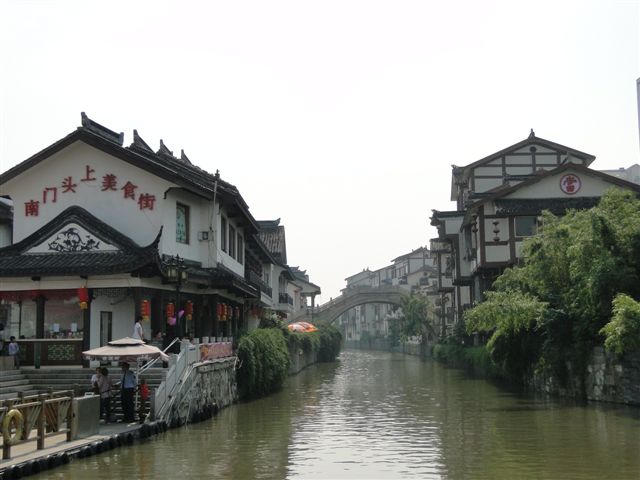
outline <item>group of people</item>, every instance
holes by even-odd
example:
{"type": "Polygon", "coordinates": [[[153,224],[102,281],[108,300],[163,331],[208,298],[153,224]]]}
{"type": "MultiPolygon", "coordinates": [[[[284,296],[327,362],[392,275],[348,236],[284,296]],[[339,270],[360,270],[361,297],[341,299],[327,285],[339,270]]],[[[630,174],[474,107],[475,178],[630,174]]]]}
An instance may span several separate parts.
{"type": "MultiPolygon", "coordinates": [[[[123,417],[123,421],[126,423],[134,422],[135,413],[134,398],[137,385],[134,373],[131,371],[128,363],[123,362],[120,380],[116,385],[120,387],[120,394],[123,417]]],[[[103,367],[98,367],[95,374],[91,378],[93,393],[100,396],[100,415],[105,418],[106,423],[111,422],[111,400],[115,391],[107,368],[103,367]]],[[[141,421],[144,415],[144,406],[149,396],[149,390],[144,379],[142,379],[139,388],[140,398],[141,402],[139,414],[141,421]]]]}

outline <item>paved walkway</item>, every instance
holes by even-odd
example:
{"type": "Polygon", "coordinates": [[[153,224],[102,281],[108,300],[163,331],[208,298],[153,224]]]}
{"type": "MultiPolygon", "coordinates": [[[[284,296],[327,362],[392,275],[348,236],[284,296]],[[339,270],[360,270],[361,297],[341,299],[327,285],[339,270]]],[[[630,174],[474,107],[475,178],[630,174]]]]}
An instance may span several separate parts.
{"type": "Polygon", "coordinates": [[[69,442],[66,441],[66,433],[52,436],[45,439],[45,448],[37,451],[36,430],[31,436],[34,440],[11,447],[11,459],[0,460],[0,473],[4,470],[11,466],[25,463],[52,455],[63,453],[63,452],[72,453],[77,451],[84,446],[107,439],[116,434],[123,434],[136,431],[141,428],[141,424],[136,422],[128,424],[122,423],[100,424],[99,433],[69,442]]]}

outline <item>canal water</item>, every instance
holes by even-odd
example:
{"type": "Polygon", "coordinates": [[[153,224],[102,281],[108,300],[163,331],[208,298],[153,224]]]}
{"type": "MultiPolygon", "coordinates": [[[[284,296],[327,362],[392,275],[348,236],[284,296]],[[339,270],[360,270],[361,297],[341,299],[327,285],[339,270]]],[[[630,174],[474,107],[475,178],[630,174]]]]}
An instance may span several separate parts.
{"type": "Polygon", "coordinates": [[[337,363],[312,366],[289,380],[283,391],[267,398],[230,407],[212,419],[167,432],[149,441],[73,462],[66,466],[41,474],[38,478],[83,479],[170,479],[185,478],[239,479],[540,479],[640,479],[640,409],[589,404],[585,405],[521,396],[482,380],[469,379],[462,373],[433,362],[399,354],[365,351],[344,351],[337,363]]]}

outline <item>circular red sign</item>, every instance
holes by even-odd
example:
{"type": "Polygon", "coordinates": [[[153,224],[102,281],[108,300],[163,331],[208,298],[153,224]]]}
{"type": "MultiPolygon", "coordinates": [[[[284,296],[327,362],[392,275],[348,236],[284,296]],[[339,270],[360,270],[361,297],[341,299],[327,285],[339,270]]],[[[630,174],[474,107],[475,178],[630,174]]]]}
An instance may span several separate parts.
{"type": "Polygon", "coordinates": [[[573,174],[568,174],[563,176],[560,180],[560,187],[563,192],[569,195],[575,194],[580,190],[581,186],[581,180],[577,175],[573,174]]]}

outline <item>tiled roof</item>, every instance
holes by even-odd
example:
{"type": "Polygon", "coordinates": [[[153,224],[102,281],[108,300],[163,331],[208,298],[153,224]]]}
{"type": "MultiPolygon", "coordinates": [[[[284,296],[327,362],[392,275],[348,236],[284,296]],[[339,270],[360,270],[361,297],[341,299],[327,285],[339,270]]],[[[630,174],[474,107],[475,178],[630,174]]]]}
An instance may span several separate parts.
{"type": "Polygon", "coordinates": [[[497,214],[539,214],[544,210],[548,210],[552,213],[558,215],[563,215],[568,209],[588,209],[597,205],[601,197],[577,197],[573,198],[552,198],[530,199],[500,199],[495,201],[497,214]]]}
{"type": "Polygon", "coordinates": [[[0,223],[9,223],[12,221],[13,215],[13,209],[11,205],[3,202],[4,201],[0,201],[0,223]]]}
{"type": "Polygon", "coordinates": [[[215,194],[232,213],[237,213],[244,220],[243,227],[251,233],[257,233],[257,226],[246,203],[235,186],[221,179],[218,174],[212,174],[192,164],[182,151],[180,158],[175,157],[162,141],[158,152],[154,152],[135,130],[133,142],[129,147],[123,147],[123,135],[112,131],[90,119],[83,112],[82,117],[82,126],[70,134],[0,175],[0,185],[25,171],[74,142],[81,141],[136,166],[177,184],[184,188],[211,200],[215,194]]]}
{"type": "Polygon", "coordinates": [[[286,254],[286,243],[284,226],[279,225],[280,219],[270,221],[258,221],[259,231],[258,236],[275,259],[283,265],[286,265],[287,261],[286,254]]]}
{"type": "Polygon", "coordinates": [[[259,298],[260,294],[258,289],[246,281],[244,277],[242,277],[219,263],[217,268],[209,270],[209,286],[213,288],[220,288],[225,289],[246,298],[259,298]]]}
{"type": "Polygon", "coordinates": [[[151,263],[151,259],[147,256],[131,252],[83,252],[77,253],[33,254],[6,256],[0,256],[0,276],[4,277],[11,276],[60,275],[96,275],[132,272],[151,263]]]}
{"type": "Polygon", "coordinates": [[[145,247],[141,247],[128,237],[117,231],[79,206],[72,206],[35,232],[18,243],[0,249],[0,276],[71,275],[89,275],[133,272],[146,266],[155,267],[158,261],[158,252],[157,247],[162,229],[151,244],[145,247]],[[76,223],[102,239],[117,247],[117,251],[85,251],[38,253],[27,253],[32,248],[40,244],[56,232],[69,223],[76,223]]]}

